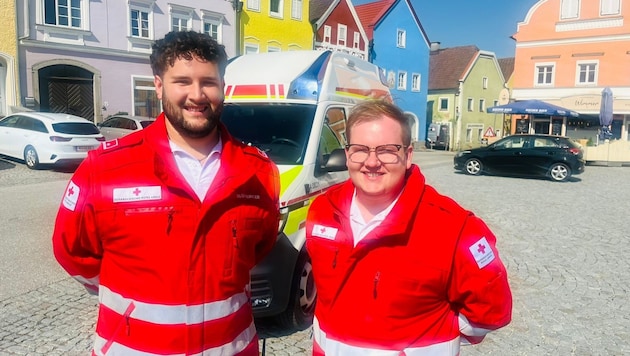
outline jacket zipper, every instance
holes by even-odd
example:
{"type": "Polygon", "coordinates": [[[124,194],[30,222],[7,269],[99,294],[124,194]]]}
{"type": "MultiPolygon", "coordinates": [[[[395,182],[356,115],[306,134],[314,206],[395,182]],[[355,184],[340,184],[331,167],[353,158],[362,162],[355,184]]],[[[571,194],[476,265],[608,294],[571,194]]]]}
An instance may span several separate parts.
{"type": "Polygon", "coordinates": [[[337,247],[335,250],[334,257],[332,263],[332,268],[335,269],[336,267],[337,262],[337,258],[339,251],[339,250],[337,247]]]}
{"type": "Polygon", "coordinates": [[[236,220],[232,220],[231,223],[232,236],[233,240],[233,244],[234,248],[238,249],[238,242],[237,235],[236,220]]]}
{"type": "Polygon", "coordinates": [[[376,299],[377,297],[377,291],[378,283],[380,279],[380,271],[377,271],[374,278],[373,287],[373,298],[376,299]]]}
{"type": "MultiPolygon", "coordinates": [[[[123,315],[125,326],[126,331],[126,335],[129,336],[130,334],[130,316],[135,308],[134,302],[131,302],[127,307],[123,315]]],[[[101,353],[105,356],[113,344],[117,334],[123,324],[121,322],[117,327],[114,333],[101,349],[101,353]]]]}
{"type": "Polygon", "coordinates": [[[172,211],[169,211],[168,216],[166,232],[166,235],[170,235],[174,213],[174,210],[170,210],[172,211]]]}

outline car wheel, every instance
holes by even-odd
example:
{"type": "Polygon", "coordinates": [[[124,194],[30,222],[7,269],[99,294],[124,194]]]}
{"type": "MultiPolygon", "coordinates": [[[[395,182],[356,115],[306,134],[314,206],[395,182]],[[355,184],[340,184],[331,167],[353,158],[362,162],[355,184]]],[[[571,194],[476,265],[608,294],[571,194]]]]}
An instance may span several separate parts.
{"type": "Polygon", "coordinates": [[[27,146],[24,151],[24,159],[26,166],[30,169],[37,169],[39,166],[39,162],[38,155],[34,147],[30,146],[27,146]]]}
{"type": "Polygon", "coordinates": [[[474,175],[480,175],[483,169],[483,165],[481,161],[479,159],[475,158],[471,158],[466,161],[465,166],[465,170],[467,174],[474,175]]]}
{"type": "Polygon", "coordinates": [[[303,250],[298,259],[293,279],[290,298],[287,308],[283,313],[278,316],[278,321],[281,326],[285,328],[303,330],[307,328],[312,324],[314,313],[317,294],[312,272],[312,266],[310,258],[306,252],[303,250]]]}
{"type": "Polygon", "coordinates": [[[549,175],[552,180],[560,182],[565,181],[569,179],[571,175],[571,171],[569,167],[566,165],[562,163],[555,163],[550,167],[549,171],[549,175]]]}

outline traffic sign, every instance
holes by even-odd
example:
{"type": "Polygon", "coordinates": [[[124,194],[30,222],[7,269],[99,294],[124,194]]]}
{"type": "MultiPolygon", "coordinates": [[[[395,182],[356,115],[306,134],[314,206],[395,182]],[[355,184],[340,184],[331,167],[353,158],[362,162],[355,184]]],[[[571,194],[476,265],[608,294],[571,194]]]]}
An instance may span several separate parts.
{"type": "Polygon", "coordinates": [[[485,137],[495,137],[496,135],[496,134],[492,127],[490,125],[486,130],[483,135],[485,137]]]}

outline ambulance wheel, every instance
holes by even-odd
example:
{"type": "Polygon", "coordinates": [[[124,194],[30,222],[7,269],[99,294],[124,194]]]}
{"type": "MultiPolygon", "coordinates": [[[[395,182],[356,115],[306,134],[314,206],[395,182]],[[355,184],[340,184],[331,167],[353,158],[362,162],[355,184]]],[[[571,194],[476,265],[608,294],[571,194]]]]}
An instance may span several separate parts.
{"type": "Polygon", "coordinates": [[[312,266],[310,258],[306,252],[302,251],[299,256],[294,274],[289,302],[285,311],[278,316],[278,320],[282,327],[291,329],[304,330],[312,325],[316,301],[317,294],[312,272],[312,266]]]}

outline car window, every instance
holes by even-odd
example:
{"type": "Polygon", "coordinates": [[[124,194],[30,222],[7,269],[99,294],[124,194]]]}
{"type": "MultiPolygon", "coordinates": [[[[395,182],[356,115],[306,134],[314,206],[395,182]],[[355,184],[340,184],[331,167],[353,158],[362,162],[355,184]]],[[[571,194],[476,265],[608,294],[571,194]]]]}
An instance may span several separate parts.
{"type": "Polygon", "coordinates": [[[55,132],[66,134],[79,135],[90,135],[99,134],[100,132],[97,127],[93,124],[88,122],[83,123],[81,122],[66,122],[62,123],[57,123],[52,125],[55,132]]]}
{"type": "Polygon", "coordinates": [[[553,140],[548,138],[542,137],[536,137],[534,140],[534,147],[541,147],[545,148],[554,147],[558,147],[558,144],[553,140]]]}
{"type": "Polygon", "coordinates": [[[516,136],[512,136],[505,139],[496,143],[494,146],[495,149],[502,149],[521,148],[523,147],[526,141],[525,137],[516,136]]]}
{"type": "Polygon", "coordinates": [[[1,121],[0,122],[0,127],[16,127],[17,122],[19,118],[19,116],[12,116],[7,118],[6,118],[1,121]]]}
{"type": "Polygon", "coordinates": [[[140,123],[142,127],[142,128],[146,128],[147,127],[155,121],[151,120],[144,120],[146,121],[141,121],[140,123]]]}
{"type": "Polygon", "coordinates": [[[101,124],[101,127],[110,127],[114,128],[118,127],[119,121],[119,119],[117,118],[112,118],[107,120],[101,124]]]}
{"type": "Polygon", "coordinates": [[[126,128],[130,130],[136,130],[138,128],[137,124],[134,120],[128,119],[125,128],[126,128]]]}

